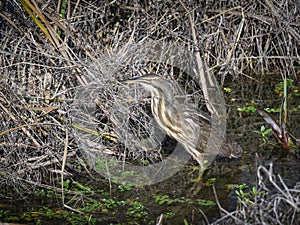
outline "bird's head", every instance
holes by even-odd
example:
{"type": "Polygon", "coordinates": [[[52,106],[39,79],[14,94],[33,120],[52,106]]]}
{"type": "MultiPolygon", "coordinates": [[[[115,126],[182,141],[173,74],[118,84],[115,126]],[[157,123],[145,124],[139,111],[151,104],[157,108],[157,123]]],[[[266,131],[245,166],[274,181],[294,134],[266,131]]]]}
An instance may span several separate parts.
{"type": "Polygon", "coordinates": [[[143,76],[130,79],[124,81],[125,84],[134,84],[132,83],[140,84],[147,90],[151,92],[153,96],[159,96],[159,94],[164,94],[164,95],[168,101],[173,101],[173,92],[171,83],[167,80],[153,73],[151,73],[143,76]]]}

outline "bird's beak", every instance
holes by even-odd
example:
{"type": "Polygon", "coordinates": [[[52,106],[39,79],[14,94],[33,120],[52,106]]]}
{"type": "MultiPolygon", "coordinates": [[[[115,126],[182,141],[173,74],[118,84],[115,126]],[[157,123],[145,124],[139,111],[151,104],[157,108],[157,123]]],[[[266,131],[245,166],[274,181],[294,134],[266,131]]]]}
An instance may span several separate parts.
{"type": "Polygon", "coordinates": [[[137,83],[135,82],[134,81],[134,80],[129,79],[127,80],[122,81],[122,83],[126,84],[137,83]]]}
{"type": "Polygon", "coordinates": [[[133,78],[123,81],[122,82],[122,83],[127,84],[140,84],[144,83],[146,84],[148,83],[147,80],[140,78],[142,77],[136,77],[138,78],[133,78]]]}
{"type": "Polygon", "coordinates": [[[151,82],[152,81],[148,79],[143,77],[136,77],[138,78],[134,78],[123,81],[124,84],[137,84],[141,85],[148,91],[153,91],[155,88],[151,82]]]}

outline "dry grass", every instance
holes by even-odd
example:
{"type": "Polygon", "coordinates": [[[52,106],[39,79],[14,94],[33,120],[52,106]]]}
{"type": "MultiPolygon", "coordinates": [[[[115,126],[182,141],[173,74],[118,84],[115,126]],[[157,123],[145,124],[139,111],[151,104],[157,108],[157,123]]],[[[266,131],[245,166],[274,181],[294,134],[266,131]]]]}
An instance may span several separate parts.
{"type": "Polygon", "coordinates": [[[219,205],[219,207],[223,216],[212,224],[264,224],[268,225],[275,224],[299,224],[300,220],[300,185],[299,181],[294,187],[288,187],[285,183],[280,175],[275,175],[273,172],[273,166],[271,163],[268,167],[260,166],[257,168],[258,185],[257,193],[261,192],[262,193],[255,196],[254,201],[250,204],[245,201],[240,201],[240,204],[237,210],[233,212],[228,212],[219,205]]]}
{"type": "MultiPolygon", "coordinates": [[[[73,2],[66,7],[66,13],[60,17],[61,8],[56,1],[40,1],[35,3],[33,14],[37,15],[41,22],[48,32],[44,32],[17,1],[5,1],[1,2],[0,47],[0,70],[1,74],[0,99],[0,172],[5,175],[0,178],[0,189],[7,184],[15,186],[19,190],[31,188],[44,182],[49,183],[57,178],[56,174],[60,172],[65,143],[68,143],[68,154],[74,156],[78,148],[71,131],[74,127],[71,122],[70,112],[71,106],[82,122],[91,121],[85,111],[78,112],[78,103],[73,99],[78,97],[78,87],[84,87],[84,96],[90,97],[97,107],[90,109],[97,120],[97,127],[95,139],[100,145],[99,149],[122,159],[144,159],[153,162],[162,158],[159,148],[154,151],[149,151],[146,145],[136,141],[134,137],[126,137],[127,131],[132,129],[134,136],[151,136],[150,118],[147,112],[149,103],[146,98],[141,111],[141,103],[131,102],[131,118],[119,124],[117,108],[122,107],[119,96],[124,97],[121,90],[119,80],[139,75],[144,71],[153,71],[181,83],[197,103],[202,101],[202,96],[196,84],[189,80],[179,77],[179,71],[164,63],[143,62],[150,40],[182,45],[192,50],[200,48],[201,53],[216,76],[222,81],[226,78],[243,78],[251,73],[253,78],[257,78],[257,74],[277,72],[296,79],[299,65],[300,20],[299,1],[254,1],[200,1],[200,3],[147,1],[134,4],[129,1],[95,1],[91,4],[84,1],[73,2]],[[189,17],[191,15],[199,46],[195,46],[189,17]],[[87,88],[86,84],[92,82],[98,85],[87,88]],[[66,131],[70,134],[66,141],[66,131]]],[[[177,60],[184,60],[184,56],[177,52],[177,60]]],[[[96,130],[84,130],[89,136],[96,130]]],[[[158,142],[154,140],[149,146],[156,146],[158,142]]],[[[77,132],[83,131],[83,127],[76,127],[77,132]]],[[[141,91],[131,96],[140,96],[141,91]]]]}

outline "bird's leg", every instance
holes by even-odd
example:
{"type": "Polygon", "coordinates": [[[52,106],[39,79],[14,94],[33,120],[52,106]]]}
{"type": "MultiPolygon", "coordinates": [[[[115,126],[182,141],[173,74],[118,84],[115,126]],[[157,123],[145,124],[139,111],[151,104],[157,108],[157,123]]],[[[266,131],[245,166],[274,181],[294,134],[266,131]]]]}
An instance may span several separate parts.
{"type": "Polygon", "coordinates": [[[194,173],[195,171],[199,171],[200,170],[200,166],[198,165],[193,165],[185,167],[189,170],[191,171],[187,173],[189,174],[189,175],[194,173]]]}
{"type": "Polygon", "coordinates": [[[198,182],[202,181],[202,178],[204,173],[207,168],[206,161],[201,153],[197,152],[196,155],[195,157],[194,155],[194,157],[199,164],[198,175],[198,177],[192,181],[197,182],[198,182]]]}
{"type": "Polygon", "coordinates": [[[201,189],[203,185],[203,176],[205,171],[207,167],[204,167],[201,162],[201,164],[198,167],[198,176],[194,179],[193,179],[190,181],[194,184],[193,185],[190,190],[193,196],[194,195],[198,194],[198,193],[201,189]]]}
{"type": "Polygon", "coordinates": [[[201,163],[198,168],[198,174],[197,178],[193,179],[192,182],[201,182],[205,171],[207,168],[208,167],[206,167],[201,163]]]}
{"type": "Polygon", "coordinates": [[[192,182],[201,182],[202,180],[203,175],[207,168],[207,166],[206,166],[201,162],[200,164],[198,161],[199,165],[194,165],[186,167],[191,171],[187,174],[192,174],[197,173],[195,174],[197,177],[192,179],[192,182]]]}

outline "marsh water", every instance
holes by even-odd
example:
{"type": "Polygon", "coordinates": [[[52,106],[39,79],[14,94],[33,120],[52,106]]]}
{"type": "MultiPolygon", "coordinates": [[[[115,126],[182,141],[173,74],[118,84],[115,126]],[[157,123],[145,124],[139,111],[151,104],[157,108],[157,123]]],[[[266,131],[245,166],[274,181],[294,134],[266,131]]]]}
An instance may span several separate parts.
{"type": "MultiPolygon", "coordinates": [[[[224,87],[230,88],[231,92],[225,92],[224,96],[228,106],[228,115],[227,132],[229,136],[240,144],[244,151],[242,158],[238,159],[225,159],[219,158],[215,160],[205,173],[201,181],[195,182],[198,172],[191,162],[185,168],[169,179],[155,185],[140,187],[129,187],[112,184],[100,177],[93,179],[87,176],[76,175],[69,180],[77,181],[94,190],[85,195],[81,193],[68,200],[67,205],[76,208],[91,200],[98,203],[101,210],[91,209],[91,214],[85,213],[92,218],[102,218],[94,224],[155,224],[163,213],[163,224],[205,224],[214,221],[221,216],[220,211],[216,204],[216,197],[223,208],[230,212],[236,209],[238,202],[238,197],[235,191],[239,185],[247,184],[248,188],[242,189],[246,192],[257,185],[257,166],[262,165],[268,168],[272,163],[275,176],[279,173],[287,186],[292,187],[300,180],[300,172],[299,153],[289,153],[277,144],[271,133],[266,135],[267,141],[264,141],[260,133],[262,125],[268,127],[261,116],[251,110],[251,106],[274,109],[280,109],[282,102],[281,92],[277,90],[281,81],[274,81],[272,75],[261,82],[247,79],[228,83],[225,82],[224,87]],[[217,190],[215,195],[212,186],[217,190]]],[[[70,214],[76,214],[76,212],[67,211],[62,205],[61,198],[57,197],[60,191],[51,192],[50,197],[46,195],[34,195],[23,199],[15,196],[0,198],[1,215],[0,221],[7,217],[3,213],[7,210],[20,219],[15,221],[11,218],[10,222],[17,222],[25,224],[88,224],[88,220],[84,222],[68,219],[62,211],[66,211],[70,214]],[[47,216],[47,209],[53,212],[53,216],[47,216]],[[40,209],[47,207],[43,216],[40,209]],[[24,217],[19,216],[25,214],[29,215],[24,217]]],[[[293,110],[288,115],[288,129],[296,137],[300,138],[300,118],[298,86],[294,84],[289,88],[288,108],[293,110]]],[[[273,113],[274,118],[279,118],[279,113],[273,113]]]]}

